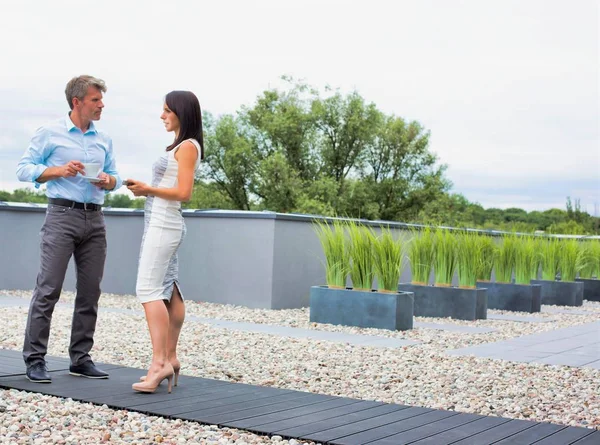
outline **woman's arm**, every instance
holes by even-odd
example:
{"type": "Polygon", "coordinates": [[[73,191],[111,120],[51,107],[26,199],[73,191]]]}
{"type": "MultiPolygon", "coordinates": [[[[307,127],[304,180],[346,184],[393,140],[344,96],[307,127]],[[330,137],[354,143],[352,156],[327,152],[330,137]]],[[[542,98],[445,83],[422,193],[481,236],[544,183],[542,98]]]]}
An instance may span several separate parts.
{"type": "Polygon", "coordinates": [[[155,196],[167,200],[187,202],[191,199],[194,182],[194,177],[196,161],[198,156],[198,151],[192,142],[187,141],[180,145],[180,146],[175,154],[175,158],[178,163],[178,178],[176,187],[168,188],[152,187],[142,182],[134,180],[128,179],[128,189],[132,191],[135,196],[155,196]]]}

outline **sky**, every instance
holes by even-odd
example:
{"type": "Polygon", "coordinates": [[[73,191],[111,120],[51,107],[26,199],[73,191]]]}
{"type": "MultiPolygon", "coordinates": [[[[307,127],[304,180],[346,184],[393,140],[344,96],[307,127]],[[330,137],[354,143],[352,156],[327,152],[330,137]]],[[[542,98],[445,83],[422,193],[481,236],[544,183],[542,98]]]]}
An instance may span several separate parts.
{"type": "Polygon", "coordinates": [[[519,207],[530,211],[565,207],[566,197],[580,200],[582,209],[600,216],[599,2],[595,0],[360,0],[267,0],[74,1],[0,0],[0,191],[32,186],[16,181],[15,168],[36,128],[67,113],[64,89],[69,78],[86,73],[104,79],[108,87],[102,119],[96,124],[112,137],[120,175],[149,182],[152,163],[172,140],[159,119],[165,94],[176,89],[192,90],[199,98],[203,109],[217,116],[236,113],[242,105],[251,105],[265,89],[282,86],[281,75],[290,75],[320,89],[328,85],[347,93],[355,90],[386,113],[420,122],[431,133],[430,148],[448,168],[447,175],[454,185],[451,190],[487,207],[519,207]]]}

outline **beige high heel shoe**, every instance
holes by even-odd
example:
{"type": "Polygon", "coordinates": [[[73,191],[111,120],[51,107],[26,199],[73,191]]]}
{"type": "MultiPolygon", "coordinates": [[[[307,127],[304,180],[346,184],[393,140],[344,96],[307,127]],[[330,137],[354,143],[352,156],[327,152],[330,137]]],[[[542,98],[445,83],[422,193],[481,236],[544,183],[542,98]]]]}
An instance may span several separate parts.
{"type": "MultiPolygon", "coordinates": [[[[173,386],[178,386],[178,377],[180,372],[180,368],[181,366],[179,360],[177,360],[176,363],[171,362],[172,367],[173,365],[174,373],[174,382],[173,386]]],[[[147,376],[142,376],[141,378],[140,376],[140,381],[144,382],[145,381],[147,376]]]]}
{"type": "Polygon", "coordinates": [[[131,388],[135,391],[147,393],[154,393],[162,381],[166,379],[168,380],[168,393],[171,393],[174,373],[172,366],[168,366],[162,373],[158,374],[155,378],[151,379],[146,378],[143,382],[133,384],[131,388]]]}

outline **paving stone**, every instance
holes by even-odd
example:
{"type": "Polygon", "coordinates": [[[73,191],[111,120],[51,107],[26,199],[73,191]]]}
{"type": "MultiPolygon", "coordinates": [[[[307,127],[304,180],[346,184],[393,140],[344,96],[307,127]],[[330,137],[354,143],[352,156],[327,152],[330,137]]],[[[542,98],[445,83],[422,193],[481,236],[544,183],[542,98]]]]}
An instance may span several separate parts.
{"type": "Polygon", "coordinates": [[[555,321],[555,319],[529,316],[523,316],[503,314],[492,314],[488,313],[487,319],[496,320],[502,320],[519,322],[538,323],[545,323],[555,321]]]}
{"type": "Polygon", "coordinates": [[[592,312],[583,310],[573,309],[564,309],[553,307],[543,307],[541,310],[542,313],[558,313],[562,314],[581,315],[590,315],[594,313],[592,312]]]}
{"type": "Polygon", "coordinates": [[[582,367],[587,367],[595,369],[599,369],[600,371],[600,360],[599,360],[587,364],[582,367]]]}
{"type": "Polygon", "coordinates": [[[455,332],[474,333],[488,333],[498,331],[494,328],[480,327],[464,326],[460,325],[448,324],[443,324],[427,322],[414,322],[413,326],[420,328],[427,328],[431,329],[451,331],[455,332]]]}
{"type": "Polygon", "coordinates": [[[566,354],[556,354],[552,355],[536,360],[536,362],[545,364],[556,365],[577,366],[581,366],[589,364],[594,362],[594,358],[588,356],[584,356],[565,353],[566,354]]]}
{"type": "Polygon", "coordinates": [[[598,369],[600,362],[600,322],[594,322],[583,325],[574,326],[553,331],[534,334],[500,342],[447,351],[447,354],[457,356],[466,355],[520,362],[538,363],[552,365],[561,365],[577,367],[586,366],[598,369]]]}

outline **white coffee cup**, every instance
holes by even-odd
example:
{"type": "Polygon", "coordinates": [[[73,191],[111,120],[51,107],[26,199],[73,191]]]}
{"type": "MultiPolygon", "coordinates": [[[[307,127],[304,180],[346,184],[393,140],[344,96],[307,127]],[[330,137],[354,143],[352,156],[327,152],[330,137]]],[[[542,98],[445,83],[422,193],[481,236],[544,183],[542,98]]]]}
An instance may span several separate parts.
{"type": "Polygon", "coordinates": [[[83,163],[85,176],[87,177],[91,177],[95,178],[99,176],[101,165],[100,163],[83,163]]]}

